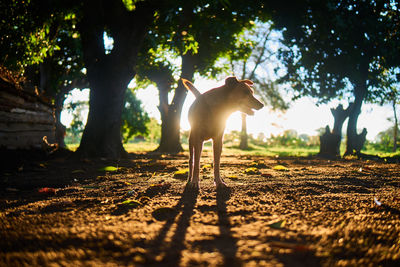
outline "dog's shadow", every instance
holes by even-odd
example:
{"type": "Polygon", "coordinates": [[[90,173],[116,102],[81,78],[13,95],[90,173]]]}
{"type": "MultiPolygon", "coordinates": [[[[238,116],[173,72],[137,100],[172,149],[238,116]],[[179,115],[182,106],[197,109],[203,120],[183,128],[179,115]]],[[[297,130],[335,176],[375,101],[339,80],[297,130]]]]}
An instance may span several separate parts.
{"type": "Polygon", "coordinates": [[[231,229],[232,228],[227,210],[227,201],[231,198],[232,190],[229,188],[218,188],[216,197],[217,205],[218,223],[220,235],[218,238],[220,242],[215,241],[215,247],[219,250],[223,257],[223,266],[241,266],[241,262],[239,260],[236,255],[238,250],[237,243],[237,239],[233,237],[231,229]]]}
{"type": "Polygon", "coordinates": [[[181,258],[181,252],[186,248],[184,243],[187,230],[190,224],[190,219],[194,213],[194,209],[199,191],[198,189],[192,189],[186,186],[177,204],[173,207],[174,213],[168,219],[159,232],[153,243],[150,257],[159,262],[167,264],[169,266],[178,266],[181,258]],[[165,238],[176,220],[176,228],[170,242],[165,243],[165,238]],[[155,256],[165,253],[163,259],[156,260],[155,256]],[[181,212],[181,215],[177,221],[176,219],[181,212]]]}
{"type": "MultiPolygon", "coordinates": [[[[181,258],[182,251],[186,249],[185,242],[185,237],[187,233],[187,229],[190,224],[190,220],[194,213],[194,208],[196,204],[199,191],[186,187],[183,192],[179,201],[173,208],[175,212],[168,218],[156,237],[154,238],[148,255],[152,263],[156,262],[170,266],[179,266],[181,258]],[[166,242],[167,236],[172,227],[174,232],[169,242],[166,242]],[[176,227],[173,226],[176,221],[176,227]],[[162,257],[157,259],[157,256],[162,257]]],[[[231,188],[224,188],[222,189],[217,189],[216,200],[216,209],[218,217],[218,223],[220,235],[215,238],[213,245],[221,254],[223,258],[223,266],[239,266],[241,265],[236,255],[237,251],[237,240],[232,235],[230,222],[227,210],[227,202],[231,196],[231,188]]]]}

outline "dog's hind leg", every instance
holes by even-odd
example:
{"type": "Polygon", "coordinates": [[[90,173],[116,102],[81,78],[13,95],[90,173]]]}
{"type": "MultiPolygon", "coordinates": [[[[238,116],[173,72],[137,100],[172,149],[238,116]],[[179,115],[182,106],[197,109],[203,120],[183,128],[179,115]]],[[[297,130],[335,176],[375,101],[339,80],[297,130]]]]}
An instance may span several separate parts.
{"type": "Polygon", "coordinates": [[[217,187],[221,187],[223,188],[227,187],[227,186],[220,176],[220,159],[222,151],[222,138],[223,140],[222,134],[220,137],[214,138],[213,139],[213,144],[214,164],[214,182],[216,186],[217,187]]]}

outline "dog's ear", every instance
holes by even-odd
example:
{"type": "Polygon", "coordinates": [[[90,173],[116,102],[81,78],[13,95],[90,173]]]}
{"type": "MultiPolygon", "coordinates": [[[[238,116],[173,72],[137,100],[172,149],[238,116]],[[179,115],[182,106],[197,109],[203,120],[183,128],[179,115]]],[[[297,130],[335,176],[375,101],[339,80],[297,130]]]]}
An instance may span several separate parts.
{"type": "Polygon", "coordinates": [[[253,81],[247,79],[240,81],[243,82],[249,85],[250,86],[252,86],[254,84],[253,81]]]}
{"type": "Polygon", "coordinates": [[[230,86],[235,86],[238,82],[239,84],[239,82],[235,76],[230,77],[226,78],[225,83],[225,85],[230,86]]]}

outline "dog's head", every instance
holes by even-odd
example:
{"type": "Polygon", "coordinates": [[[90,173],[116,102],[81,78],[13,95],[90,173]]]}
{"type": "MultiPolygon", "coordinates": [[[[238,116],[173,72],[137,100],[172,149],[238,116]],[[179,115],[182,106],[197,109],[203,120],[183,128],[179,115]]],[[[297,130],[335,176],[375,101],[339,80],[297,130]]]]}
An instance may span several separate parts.
{"type": "Polygon", "coordinates": [[[264,107],[263,103],[262,103],[254,97],[254,91],[251,87],[253,84],[253,82],[249,80],[239,80],[235,77],[228,77],[225,81],[225,85],[230,91],[229,96],[231,101],[237,106],[238,110],[249,115],[254,115],[253,109],[258,110],[264,107]]]}

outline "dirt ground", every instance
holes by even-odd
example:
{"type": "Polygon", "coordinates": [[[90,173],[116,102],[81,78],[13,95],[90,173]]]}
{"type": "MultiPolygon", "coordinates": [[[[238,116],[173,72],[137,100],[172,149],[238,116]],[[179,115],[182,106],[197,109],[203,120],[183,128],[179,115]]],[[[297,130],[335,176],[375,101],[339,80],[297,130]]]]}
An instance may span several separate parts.
{"type": "Polygon", "coordinates": [[[0,172],[0,266],[368,266],[400,266],[400,164],[352,159],[330,160],[315,158],[277,158],[254,156],[223,155],[221,170],[230,189],[217,192],[214,188],[210,152],[202,157],[201,188],[199,192],[184,190],[188,155],[184,154],[170,156],[133,154],[128,159],[117,162],[103,160],[95,161],[73,161],[60,158],[35,162],[23,162],[14,169],[0,172]]]}

